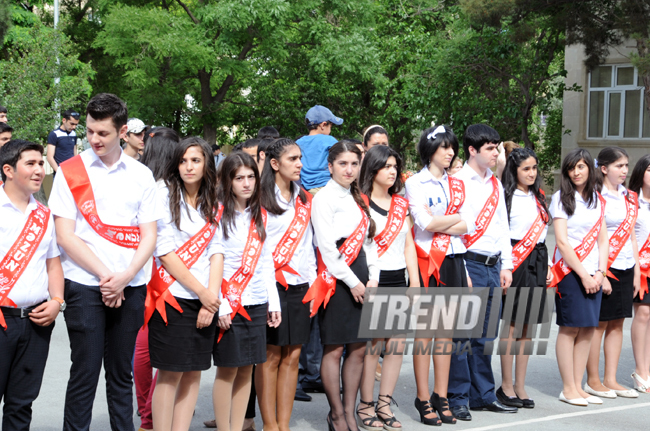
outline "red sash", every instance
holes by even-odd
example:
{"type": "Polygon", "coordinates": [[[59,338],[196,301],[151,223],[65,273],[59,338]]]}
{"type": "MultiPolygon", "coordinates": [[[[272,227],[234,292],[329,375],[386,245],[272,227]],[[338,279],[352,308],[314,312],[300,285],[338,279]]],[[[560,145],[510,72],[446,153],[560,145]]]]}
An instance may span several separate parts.
{"type": "MultiPolygon", "coordinates": [[[[7,297],[23,273],[39,246],[46,232],[48,226],[50,210],[37,201],[37,208],[31,212],[23,228],[18,237],[0,263],[0,305],[7,306],[16,307],[16,304],[7,297]]],[[[0,310],[0,326],[7,330],[6,320],[0,310]]]]}
{"type": "Polygon", "coordinates": [[[401,230],[406,217],[408,206],[408,201],[404,198],[396,194],[393,194],[386,225],[383,231],[376,235],[374,239],[378,248],[377,253],[380,258],[390,247],[401,230]]]}
{"type": "Polygon", "coordinates": [[[549,219],[548,215],[537,199],[536,200],[538,214],[535,220],[524,237],[512,248],[513,263],[514,267],[512,272],[516,271],[524,260],[528,257],[536,245],[549,219]]]}
{"type": "MultiPolygon", "coordinates": [[[[420,247],[415,243],[418,260],[418,264],[425,288],[428,292],[429,281],[432,274],[438,283],[440,283],[440,268],[445,257],[451,240],[451,236],[447,234],[436,232],[433,236],[430,250],[428,254],[420,247]]],[[[450,194],[450,201],[446,211],[445,215],[452,215],[457,213],[462,206],[465,200],[465,191],[463,181],[448,175],[448,179],[450,194]]]]}
{"type": "Polygon", "coordinates": [[[288,284],[282,272],[285,271],[295,275],[299,275],[289,264],[308,227],[311,214],[311,206],[312,195],[309,193],[305,193],[307,197],[307,202],[303,203],[298,194],[296,199],[295,210],[295,214],[289,226],[273,252],[276,282],[277,281],[288,290],[288,284]]]}
{"type": "MultiPolygon", "coordinates": [[[[230,315],[232,320],[239,313],[248,320],[252,320],[241,304],[241,296],[244,290],[252,278],[257,264],[261,255],[263,243],[260,239],[259,233],[256,227],[254,218],[251,219],[248,236],[242,255],[242,263],[235,273],[231,276],[230,280],[223,279],[221,288],[223,298],[228,301],[232,311],[230,315]]],[[[267,212],[262,208],[263,223],[266,225],[267,212]]],[[[225,330],[221,329],[217,341],[218,343],[221,339],[225,330]]]]}
{"type": "Polygon", "coordinates": [[[78,155],[60,164],[61,168],[79,211],[81,212],[84,218],[95,232],[105,239],[121,247],[137,249],[140,238],[140,231],[138,226],[117,226],[104,224],[99,217],[91,184],[87,172],[80,155],[78,155]]]}
{"type": "Polygon", "coordinates": [[[639,260],[641,276],[641,288],[639,294],[640,299],[643,300],[644,294],[649,293],[647,278],[650,277],[650,235],[649,235],[641,249],[639,251],[639,260]]]}
{"type": "Polygon", "coordinates": [[[635,225],[638,214],[638,196],[635,192],[628,190],[628,192],[632,198],[632,201],[625,196],[626,210],[626,217],[609,239],[609,253],[607,267],[607,275],[612,278],[619,280],[611,273],[610,268],[630,236],[635,225]]]}
{"type": "MultiPolygon", "coordinates": [[[[323,261],[320,250],[317,250],[317,278],[311,286],[303,299],[304,304],[314,299],[314,304],[311,315],[313,317],[317,312],[322,303],[324,309],[325,308],[336,289],[336,278],[331,275],[323,261]]],[[[357,257],[362,247],[366,235],[370,220],[361,207],[358,207],[362,215],[362,220],[349,237],[344,242],[339,249],[339,253],[344,257],[345,263],[349,266],[357,257]]]]}
{"type": "MultiPolygon", "coordinates": [[[[144,325],[146,326],[154,311],[158,310],[164,321],[167,325],[166,309],[165,303],[168,303],[182,314],[182,309],[168,289],[174,283],[175,279],[172,275],[170,275],[162,265],[158,269],[154,259],[152,270],[152,277],[147,287],[147,294],[145,302],[145,321],[144,325]]],[[[215,233],[217,224],[221,218],[223,211],[223,206],[219,203],[219,208],[215,220],[215,224],[207,223],[194,235],[180,247],[175,252],[188,269],[192,267],[207,248],[215,233]]]]}
{"type": "Polygon", "coordinates": [[[497,209],[499,197],[499,189],[497,177],[492,174],[491,181],[493,190],[476,219],[476,231],[471,235],[467,234],[460,237],[467,250],[482,236],[489,225],[497,209]]]}
{"type": "MultiPolygon", "coordinates": [[[[598,193],[596,193],[601,204],[601,214],[596,224],[592,227],[583,240],[583,242],[573,249],[575,252],[581,263],[588,256],[597,242],[597,238],[599,234],[604,216],[606,203],[604,198],[598,193]]],[[[552,274],[552,283],[547,287],[556,287],[558,284],[571,270],[566,264],[563,258],[562,258],[552,266],[550,270],[552,274]]]]}

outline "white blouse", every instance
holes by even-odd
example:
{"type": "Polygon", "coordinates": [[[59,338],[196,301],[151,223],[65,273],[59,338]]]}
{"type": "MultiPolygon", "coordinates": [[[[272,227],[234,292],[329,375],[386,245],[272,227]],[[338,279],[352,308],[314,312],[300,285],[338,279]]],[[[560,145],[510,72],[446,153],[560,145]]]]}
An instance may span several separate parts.
{"type": "MultiPolygon", "coordinates": [[[[516,188],[512,197],[510,216],[510,238],[513,240],[520,240],[524,238],[537,218],[539,212],[537,206],[537,200],[534,194],[530,190],[527,194],[516,188]]],[[[538,240],[538,243],[543,243],[547,237],[548,225],[545,225],[544,229],[538,240]]]]}
{"type": "MultiPolygon", "coordinates": [[[[623,222],[627,214],[626,203],[628,190],[624,186],[619,185],[617,191],[613,192],[604,187],[600,193],[606,201],[605,216],[608,234],[608,238],[611,238],[614,233],[623,222]]],[[[611,267],[619,270],[623,270],[631,268],[635,265],[631,236],[630,236],[612,264],[611,267]]]]}
{"type": "MultiPolygon", "coordinates": [[[[377,264],[380,269],[388,271],[406,269],[405,248],[405,244],[409,226],[407,214],[400,231],[390,246],[378,260],[377,264]]],[[[376,236],[385,229],[388,218],[388,212],[370,201],[370,210],[371,218],[375,221],[376,227],[376,236]]]]}
{"type": "MultiPolygon", "coordinates": [[[[360,281],[346,263],[343,257],[339,252],[336,243],[340,238],[346,238],[352,234],[362,219],[361,211],[352,196],[350,190],[343,187],[331,178],[324,188],[320,190],[313,200],[312,219],[314,230],[314,243],[318,247],[324,262],[331,274],[336,278],[342,281],[350,288],[354,288],[360,281]]],[[[366,238],[363,244],[369,272],[369,280],[379,280],[379,269],[376,245],[374,241],[366,238]]]]}
{"type": "MultiPolygon", "coordinates": [[[[310,285],[315,281],[317,273],[316,259],[313,246],[313,229],[310,221],[308,226],[304,234],[289,263],[290,267],[301,275],[296,275],[285,271],[283,274],[288,284],[295,285],[306,283],[310,285]]],[[[276,249],[279,242],[285,234],[295,215],[295,204],[299,191],[298,187],[294,187],[294,193],[289,203],[284,198],[278,186],[276,184],[275,191],[276,200],[281,208],[286,211],[280,215],[274,215],[269,212],[266,226],[267,240],[272,251],[276,249]]]]}
{"type": "Polygon", "coordinates": [[[639,211],[638,216],[635,227],[635,232],[639,251],[641,250],[648,238],[650,234],[650,201],[643,198],[643,194],[642,189],[639,194],[639,211]]]}
{"type": "MultiPolygon", "coordinates": [[[[242,293],[241,302],[244,306],[268,303],[268,312],[281,311],[280,301],[275,282],[275,274],[272,256],[273,249],[266,240],[262,248],[261,255],[250,281],[242,293]]],[[[219,222],[219,234],[222,239],[224,262],[223,280],[229,280],[241,266],[243,252],[248,236],[251,220],[250,208],[246,208],[243,214],[235,210],[234,224],[228,227],[228,240],[223,235],[223,222],[219,222]]],[[[232,312],[229,302],[223,298],[221,289],[219,295],[222,301],[218,315],[223,316],[232,312]]]]}
{"type": "MultiPolygon", "coordinates": [[[[169,203],[169,189],[165,186],[158,190],[159,206],[162,210],[162,217],[157,223],[157,242],[154,254],[158,268],[161,264],[159,257],[176,251],[205,226],[206,222],[199,211],[186,203],[184,199],[180,199],[180,229],[173,223],[169,203]]],[[[224,254],[220,229],[217,229],[207,247],[189,271],[204,287],[208,288],[210,269],[210,258],[215,254],[224,254]]],[[[198,299],[198,295],[177,281],[175,281],[168,289],[174,297],[185,299],[198,299]]]]}
{"type": "MultiPolygon", "coordinates": [[[[560,190],[553,194],[551,204],[549,210],[552,217],[557,218],[567,219],[567,231],[568,241],[571,247],[575,249],[578,245],[582,243],[587,234],[596,223],[600,217],[601,211],[601,204],[599,199],[595,196],[596,208],[588,208],[580,193],[575,192],[575,210],[573,215],[569,217],[564,210],[560,201],[560,190]]],[[[596,242],[592,250],[582,262],[583,267],[590,275],[594,275],[598,271],[599,259],[598,243],[596,242]]],[[[559,261],[562,257],[558,249],[556,247],[554,262],[559,261]]]]}

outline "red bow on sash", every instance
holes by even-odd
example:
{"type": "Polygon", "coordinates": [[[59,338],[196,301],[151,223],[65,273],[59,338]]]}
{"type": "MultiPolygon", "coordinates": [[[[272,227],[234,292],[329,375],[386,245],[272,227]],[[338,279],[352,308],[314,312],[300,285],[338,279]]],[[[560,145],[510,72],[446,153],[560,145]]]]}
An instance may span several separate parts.
{"type": "Polygon", "coordinates": [[[485,233],[497,209],[499,197],[499,191],[498,180],[493,174],[491,180],[493,190],[476,219],[476,228],[474,233],[470,235],[466,234],[461,236],[464,245],[468,249],[485,233]]]}
{"type": "Polygon", "coordinates": [[[295,275],[299,275],[289,264],[309,225],[312,205],[312,195],[309,193],[305,193],[307,197],[307,202],[303,203],[298,194],[296,199],[295,214],[289,226],[273,252],[276,282],[277,281],[288,290],[288,284],[282,272],[285,271],[295,275]]]}
{"type": "Polygon", "coordinates": [[[535,247],[549,219],[548,215],[537,199],[536,200],[538,214],[535,220],[524,237],[512,248],[513,262],[513,272],[517,270],[521,264],[530,254],[535,247]]]}
{"type": "Polygon", "coordinates": [[[610,268],[630,236],[632,231],[634,228],[638,214],[638,196],[635,192],[628,190],[631,199],[627,198],[624,199],[626,204],[626,217],[609,239],[609,253],[607,267],[607,276],[619,280],[611,273],[610,268]]]}
{"type": "Polygon", "coordinates": [[[127,248],[137,249],[140,238],[140,231],[138,226],[117,226],[104,224],[99,217],[96,206],[94,195],[88,174],[80,155],[78,155],[60,164],[60,166],[77,206],[84,218],[95,232],[105,239],[117,245],[127,248]]]}
{"type": "MultiPolygon", "coordinates": [[[[152,270],[152,277],[147,287],[147,294],[145,302],[145,327],[153,314],[154,310],[158,310],[164,321],[167,325],[167,320],[165,303],[169,304],[182,314],[183,310],[168,289],[174,283],[175,278],[167,272],[164,266],[157,267],[154,259],[152,270]]],[[[188,269],[192,267],[207,248],[215,233],[216,229],[216,225],[220,220],[223,213],[223,205],[219,204],[218,212],[215,218],[215,224],[207,223],[194,235],[180,247],[175,252],[188,269]]]]}
{"type": "MultiPolygon", "coordinates": [[[[6,254],[0,262],[0,305],[7,306],[16,307],[16,304],[7,297],[23,273],[37,250],[44,236],[48,226],[50,210],[37,201],[37,208],[31,212],[21,232],[16,240],[9,249],[6,254]]],[[[6,320],[0,310],[0,326],[7,330],[6,320]]]]}

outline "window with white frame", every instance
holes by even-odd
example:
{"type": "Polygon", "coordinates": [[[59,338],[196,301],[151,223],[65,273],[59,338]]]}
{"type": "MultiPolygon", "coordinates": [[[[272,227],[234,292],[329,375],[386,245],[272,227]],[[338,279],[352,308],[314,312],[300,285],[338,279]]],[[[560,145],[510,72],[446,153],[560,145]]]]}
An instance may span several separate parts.
{"type": "Polygon", "coordinates": [[[587,138],[593,138],[636,139],[643,138],[650,138],[650,116],[644,100],[644,87],[635,67],[628,65],[605,65],[595,68],[589,75],[588,116],[588,125],[587,138]]]}

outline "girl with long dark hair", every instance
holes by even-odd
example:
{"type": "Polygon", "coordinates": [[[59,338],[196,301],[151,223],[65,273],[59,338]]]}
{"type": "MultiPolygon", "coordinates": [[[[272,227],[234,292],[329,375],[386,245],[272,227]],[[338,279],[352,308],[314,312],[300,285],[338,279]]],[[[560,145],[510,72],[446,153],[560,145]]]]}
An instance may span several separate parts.
{"type": "Polygon", "coordinates": [[[222,431],[238,431],[242,429],[251,388],[253,364],[263,364],[266,360],[266,326],[277,327],[281,321],[281,311],[277,288],[267,281],[274,279],[272,252],[266,240],[266,211],[261,207],[259,176],[257,164],[251,156],[242,152],[234,152],[221,163],[219,174],[219,195],[223,208],[223,214],[219,227],[223,240],[223,255],[224,261],[223,282],[220,291],[222,302],[219,312],[218,330],[213,352],[217,372],[213,390],[213,399],[217,428],[222,431]]]}
{"type": "Polygon", "coordinates": [[[509,221],[511,242],[513,247],[513,279],[510,289],[516,289],[508,340],[515,343],[515,318],[518,314],[518,307],[526,306],[525,323],[522,330],[522,336],[516,338],[516,342],[521,342],[521,349],[516,355],[515,381],[513,385],[513,357],[510,353],[510,345],[506,349],[506,353],[501,355],[502,384],[496,393],[498,399],[505,405],[521,408],[533,408],[535,404],[528,396],[525,389],[525,379],[529,355],[522,353],[527,343],[532,342],[527,338],[528,326],[550,320],[549,310],[537,309],[537,317],[533,322],[531,313],[535,313],[532,308],[533,290],[529,292],[527,303],[520,303],[520,287],[541,287],[541,304],[546,304],[546,286],[550,281],[548,269],[548,254],[545,241],[550,219],[541,186],[541,177],[538,173],[538,158],[532,149],[517,147],[510,152],[506,162],[502,177],[505,199],[509,221]]]}
{"type": "Polygon", "coordinates": [[[324,350],[321,366],[321,377],[330,407],[327,420],[330,431],[358,430],[355,418],[355,404],[362,374],[365,340],[357,337],[366,287],[378,286],[377,247],[372,239],[375,233],[375,223],[370,217],[368,205],[362,197],[357,181],[362,154],[356,145],[339,142],[329,149],[328,164],[331,178],[325,187],[314,197],[312,215],[318,259],[318,275],[303,301],[314,301],[312,313],[318,310],[321,340],[324,350]],[[341,376],[343,381],[343,398],[340,392],[341,376]],[[344,350],[346,354],[341,370],[341,360],[344,350]]]}
{"type": "Polygon", "coordinates": [[[211,356],[216,324],[214,317],[220,303],[218,296],[223,270],[223,253],[220,237],[217,233],[218,213],[216,195],[216,171],[210,147],[201,138],[187,138],[177,146],[165,169],[165,187],[159,190],[159,200],[166,213],[158,223],[158,236],[155,254],[158,266],[149,284],[145,320],[149,320],[149,348],[152,366],[159,370],[152,401],[153,419],[156,430],[189,429],[199,390],[201,371],[211,368],[211,356]]]}
{"type": "MultiPolygon", "coordinates": [[[[426,288],[457,287],[467,287],[470,282],[465,266],[464,257],[466,250],[459,236],[474,228],[473,213],[465,207],[465,187],[463,181],[448,175],[446,170],[450,167],[458,154],[459,146],[458,139],[451,129],[445,126],[427,128],[422,133],[417,147],[421,162],[424,168],[406,181],[406,196],[409,202],[409,208],[414,220],[414,236],[422,286],[426,288]]],[[[447,397],[451,359],[450,355],[429,354],[421,348],[419,353],[414,351],[413,362],[417,393],[415,406],[419,413],[421,422],[427,425],[439,425],[443,422],[454,424],[456,420],[449,409],[447,397]],[[434,393],[429,393],[429,370],[432,359],[434,370],[434,393]]],[[[431,334],[416,333],[415,344],[421,346],[432,341],[431,334]]],[[[438,333],[435,339],[437,343],[452,342],[451,334],[447,335],[438,333]]]]}
{"type": "Polygon", "coordinates": [[[551,287],[558,286],[555,298],[557,315],[556,319],[559,329],[556,345],[556,355],[563,386],[559,400],[573,405],[586,406],[590,403],[603,403],[600,399],[583,391],[581,385],[588,358],[590,344],[598,323],[602,294],[601,286],[604,280],[608,255],[608,241],[604,213],[605,202],[598,192],[596,186],[597,182],[593,159],[587,150],[577,148],[566,155],[562,163],[560,190],[553,195],[549,212],[553,218],[557,249],[554,256],[551,287]]]}
{"type": "Polygon", "coordinates": [[[635,227],[635,234],[637,239],[640,275],[639,279],[640,289],[638,294],[634,299],[634,316],[631,327],[631,335],[633,352],[636,366],[632,376],[634,386],[637,391],[650,394],[650,295],[648,291],[650,272],[650,154],[646,154],[638,160],[634,168],[630,179],[629,190],[638,194],[639,211],[635,227]]]}
{"type": "Polygon", "coordinates": [[[621,386],[617,381],[616,376],[623,340],[623,325],[625,318],[632,317],[633,299],[640,290],[640,276],[638,260],[638,249],[634,228],[638,212],[638,194],[625,188],[624,184],[628,171],[628,154],[620,147],[606,147],[600,151],[597,158],[598,168],[598,177],[597,186],[606,202],[605,218],[609,240],[609,256],[607,266],[607,276],[603,281],[602,289],[603,293],[598,324],[592,342],[587,367],[587,381],[583,390],[590,394],[606,398],[638,398],[638,392],[621,386]],[[602,384],[599,375],[599,365],[600,349],[603,335],[605,364],[604,378],[602,384]]]}
{"type": "Polygon", "coordinates": [[[288,431],[298,377],[298,365],[302,345],[310,341],[310,306],[301,302],[309,287],[316,278],[316,260],[312,244],[313,236],[311,221],[311,196],[298,185],[302,165],[300,148],[292,139],[280,138],[265,149],[266,158],[261,180],[261,201],[268,214],[266,228],[267,240],[273,252],[276,286],[282,309],[282,322],[277,328],[267,327],[266,353],[267,361],[256,367],[254,380],[265,430],[288,431]]]}

